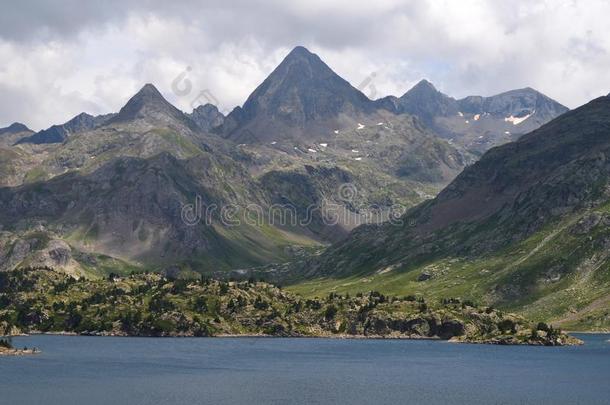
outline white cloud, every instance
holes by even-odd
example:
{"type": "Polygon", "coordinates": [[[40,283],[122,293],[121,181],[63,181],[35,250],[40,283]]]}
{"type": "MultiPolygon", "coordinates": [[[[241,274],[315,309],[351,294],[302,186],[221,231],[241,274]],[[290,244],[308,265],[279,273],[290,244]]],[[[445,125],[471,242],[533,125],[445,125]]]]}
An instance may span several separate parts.
{"type": "Polygon", "coordinates": [[[532,86],[572,108],[610,91],[610,27],[605,20],[610,13],[610,4],[601,0],[579,1],[414,1],[380,0],[374,2],[338,0],[258,1],[189,1],[171,7],[160,1],[136,2],[111,0],[104,8],[69,1],[62,7],[53,2],[24,0],[4,7],[0,22],[0,104],[0,126],[19,120],[37,129],[62,122],[82,111],[101,113],[118,110],[133,93],[146,82],[152,82],[178,107],[190,111],[192,101],[201,91],[207,90],[201,101],[217,102],[224,111],[243,103],[248,95],[273,69],[294,45],[304,45],[319,55],[339,74],[356,86],[375,74],[363,90],[368,96],[400,95],[421,78],[427,78],[444,92],[458,97],[473,94],[489,95],[514,88],[532,86]],[[190,66],[185,78],[193,85],[188,96],[172,93],[172,82],[190,66]]]}

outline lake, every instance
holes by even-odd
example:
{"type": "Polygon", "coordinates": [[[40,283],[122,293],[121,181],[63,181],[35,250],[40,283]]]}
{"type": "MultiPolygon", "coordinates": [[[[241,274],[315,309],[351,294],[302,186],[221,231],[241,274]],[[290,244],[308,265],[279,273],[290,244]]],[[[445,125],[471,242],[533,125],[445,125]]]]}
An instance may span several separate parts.
{"type": "Polygon", "coordinates": [[[403,404],[435,403],[462,404],[610,404],[610,335],[577,335],[586,342],[586,346],[561,348],[454,344],[438,341],[254,338],[143,338],[44,336],[17,337],[13,339],[14,346],[40,347],[42,354],[28,357],[0,357],[0,404],[24,404],[250,404],[398,403],[403,404]]]}

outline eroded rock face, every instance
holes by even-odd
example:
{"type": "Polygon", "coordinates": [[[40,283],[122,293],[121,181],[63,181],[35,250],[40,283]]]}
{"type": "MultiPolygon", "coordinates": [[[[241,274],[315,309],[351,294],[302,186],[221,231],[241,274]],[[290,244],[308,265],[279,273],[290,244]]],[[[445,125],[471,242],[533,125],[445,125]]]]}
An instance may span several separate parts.
{"type": "Polygon", "coordinates": [[[61,240],[53,240],[49,242],[48,251],[48,256],[52,261],[54,265],[59,266],[66,266],[69,262],[72,257],[71,250],[70,246],[65,242],[61,240]]]}
{"type": "Polygon", "coordinates": [[[41,230],[35,234],[17,235],[8,233],[4,234],[0,241],[0,271],[7,271],[23,267],[29,268],[36,267],[61,270],[72,264],[72,249],[65,241],[58,239],[52,234],[41,230]]]}
{"type": "MultiPolygon", "coordinates": [[[[368,316],[364,322],[364,333],[368,335],[375,335],[384,336],[393,334],[397,334],[415,337],[438,338],[447,340],[453,337],[463,336],[466,332],[466,328],[463,322],[454,319],[444,320],[434,316],[430,316],[410,318],[397,317],[383,313],[373,313],[368,316]]],[[[358,327],[353,326],[347,330],[358,330],[358,327]]]]}

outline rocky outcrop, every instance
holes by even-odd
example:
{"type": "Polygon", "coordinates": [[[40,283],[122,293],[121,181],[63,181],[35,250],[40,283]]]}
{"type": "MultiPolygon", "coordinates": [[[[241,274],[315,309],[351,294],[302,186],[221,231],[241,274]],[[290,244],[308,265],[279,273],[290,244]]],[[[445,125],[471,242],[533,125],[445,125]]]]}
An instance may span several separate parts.
{"type": "Polygon", "coordinates": [[[213,105],[208,103],[208,104],[197,106],[189,116],[197,125],[200,129],[206,132],[210,132],[222,126],[226,117],[219,111],[217,107],[213,105]]]}

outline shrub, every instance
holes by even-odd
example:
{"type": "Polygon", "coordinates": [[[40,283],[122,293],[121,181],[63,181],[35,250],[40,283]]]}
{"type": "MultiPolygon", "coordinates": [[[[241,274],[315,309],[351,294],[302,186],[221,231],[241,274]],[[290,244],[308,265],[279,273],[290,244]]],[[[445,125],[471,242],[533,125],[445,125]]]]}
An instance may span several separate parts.
{"type": "Polygon", "coordinates": [[[328,305],[324,313],[324,316],[326,320],[330,320],[334,319],[334,318],[337,313],[337,308],[333,305],[328,305]]]}
{"type": "Polygon", "coordinates": [[[5,339],[0,339],[0,347],[1,347],[8,349],[12,349],[13,347],[9,337],[5,339]]]}

